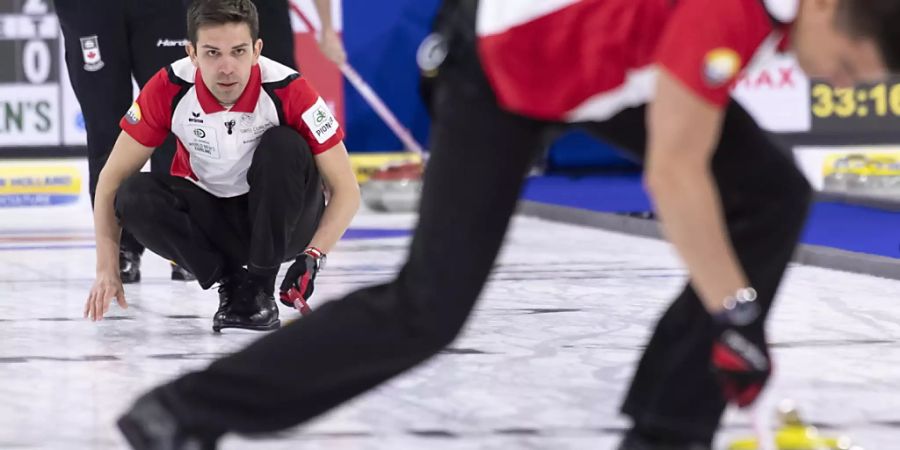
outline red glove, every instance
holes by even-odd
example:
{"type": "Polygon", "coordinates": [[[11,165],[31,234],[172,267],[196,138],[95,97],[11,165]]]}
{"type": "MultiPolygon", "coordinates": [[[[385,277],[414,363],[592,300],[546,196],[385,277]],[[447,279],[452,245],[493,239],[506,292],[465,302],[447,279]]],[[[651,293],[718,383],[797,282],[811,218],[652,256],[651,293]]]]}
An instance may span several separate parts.
{"type": "Polygon", "coordinates": [[[301,314],[306,315],[312,312],[307,302],[314,290],[314,282],[318,271],[324,266],[325,254],[314,247],[310,247],[303,252],[288,269],[280,288],[279,298],[284,305],[298,309],[301,314]]]}
{"type": "Polygon", "coordinates": [[[771,373],[771,360],[762,324],[759,320],[760,312],[759,306],[756,302],[756,292],[751,289],[741,289],[734,298],[726,299],[724,311],[714,316],[716,334],[711,357],[711,367],[717,378],[726,400],[743,408],[754,402],[759,395],[771,373]]]}
{"type": "Polygon", "coordinates": [[[751,333],[738,327],[731,326],[722,329],[714,342],[711,361],[713,370],[716,375],[725,398],[741,407],[745,407],[754,402],[762,390],[771,373],[771,361],[763,333],[751,333]]]}

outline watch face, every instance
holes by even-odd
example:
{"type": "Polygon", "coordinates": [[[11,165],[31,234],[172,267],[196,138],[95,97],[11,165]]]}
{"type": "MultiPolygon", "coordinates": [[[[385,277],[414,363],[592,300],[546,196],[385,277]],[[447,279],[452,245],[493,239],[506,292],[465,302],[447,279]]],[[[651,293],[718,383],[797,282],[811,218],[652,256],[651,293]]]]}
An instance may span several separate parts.
{"type": "Polygon", "coordinates": [[[757,300],[757,294],[754,288],[743,288],[736,291],[735,297],[738,302],[751,302],[757,300]]]}

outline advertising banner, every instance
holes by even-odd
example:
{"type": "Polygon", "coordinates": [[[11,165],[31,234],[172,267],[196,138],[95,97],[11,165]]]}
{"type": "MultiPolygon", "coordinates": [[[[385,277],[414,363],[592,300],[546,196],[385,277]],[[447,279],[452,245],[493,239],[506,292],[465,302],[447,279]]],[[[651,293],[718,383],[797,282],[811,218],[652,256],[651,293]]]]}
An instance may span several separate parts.
{"type": "Polygon", "coordinates": [[[61,110],[60,88],[61,74],[64,70],[62,64],[59,25],[50,2],[45,0],[0,0],[0,62],[0,119],[0,146],[37,146],[57,145],[61,143],[61,110]]]}

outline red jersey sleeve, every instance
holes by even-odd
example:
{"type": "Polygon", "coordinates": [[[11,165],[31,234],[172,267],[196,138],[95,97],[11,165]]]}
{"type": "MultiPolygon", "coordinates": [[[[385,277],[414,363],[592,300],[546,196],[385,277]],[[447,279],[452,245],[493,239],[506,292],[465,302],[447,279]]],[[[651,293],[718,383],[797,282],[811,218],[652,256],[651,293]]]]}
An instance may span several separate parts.
{"type": "Polygon", "coordinates": [[[759,45],[772,30],[772,25],[759,0],[679,0],[670,18],[656,51],[655,58],[657,64],[678,79],[697,95],[716,106],[723,106],[728,102],[731,88],[741,72],[752,57],[759,45]]]}
{"type": "Polygon", "coordinates": [[[320,154],[340,143],[344,137],[344,132],[331,110],[322,98],[305,78],[299,77],[285,87],[276,91],[281,100],[287,125],[299,132],[310,146],[313,154],[320,154]]]}
{"type": "Polygon", "coordinates": [[[172,104],[180,89],[179,85],[170,81],[167,68],[163,68],[158,72],[147,82],[136,100],[120,121],[120,127],[138,142],[147,147],[156,147],[162,144],[171,130],[172,104]]]}

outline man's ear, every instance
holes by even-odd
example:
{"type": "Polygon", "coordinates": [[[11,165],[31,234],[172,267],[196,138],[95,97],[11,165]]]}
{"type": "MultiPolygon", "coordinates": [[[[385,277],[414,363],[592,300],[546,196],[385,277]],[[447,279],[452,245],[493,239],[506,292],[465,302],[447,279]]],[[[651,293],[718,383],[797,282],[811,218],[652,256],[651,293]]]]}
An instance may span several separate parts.
{"type": "Polygon", "coordinates": [[[261,51],[263,47],[263,43],[262,39],[257,39],[255,43],[254,44],[254,64],[258,62],[258,59],[261,54],[261,51]]]}
{"type": "Polygon", "coordinates": [[[197,64],[198,66],[196,49],[193,44],[194,43],[188,42],[186,46],[185,45],[185,50],[187,54],[190,58],[192,63],[196,68],[197,64]]]}

